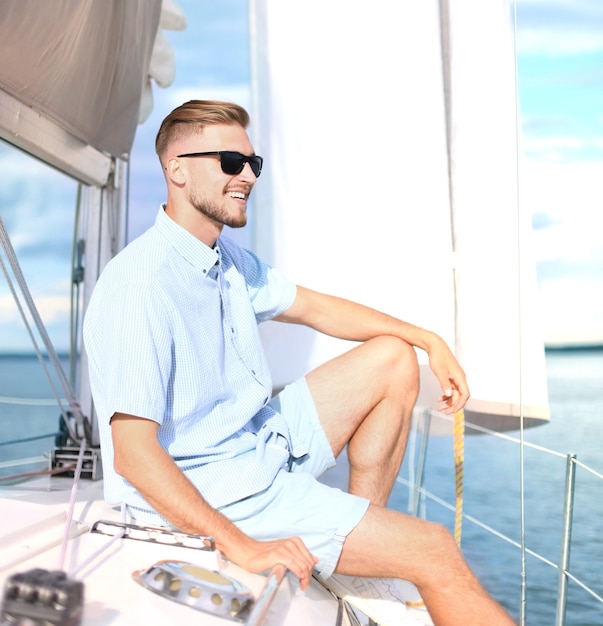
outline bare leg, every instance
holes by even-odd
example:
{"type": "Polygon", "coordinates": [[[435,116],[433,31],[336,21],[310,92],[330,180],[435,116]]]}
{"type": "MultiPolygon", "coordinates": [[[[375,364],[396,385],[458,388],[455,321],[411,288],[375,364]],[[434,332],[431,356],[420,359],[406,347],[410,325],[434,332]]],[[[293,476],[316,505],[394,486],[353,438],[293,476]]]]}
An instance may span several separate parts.
{"type": "Polygon", "coordinates": [[[318,411],[320,420],[336,457],[347,443],[350,466],[349,492],[366,497],[373,503],[359,524],[346,539],[336,571],[342,574],[362,576],[404,578],[416,585],[435,624],[439,626],[465,626],[469,624],[510,625],[514,622],[485,590],[469,568],[450,533],[441,525],[418,519],[384,508],[399,470],[406,447],[411,415],[418,392],[418,368],[414,349],[396,338],[382,336],[366,342],[308,374],[307,381],[318,411]]]}
{"type": "Polygon", "coordinates": [[[408,344],[394,337],[382,336],[368,341],[312,371],[306,378],[317,408],[320,420],[336,457],[347,443],[350,466],[349,491],[367,498],[378,504],[385,505],[400,469],[407,442],[411,415],[418,393],[418,367],[415,352],[408,344]]]}
{"type": "Polygon", "coordinates": [[[336,572],[349,575],[402,578],[413,582],[419,590],[435,626],[462,626],[482,624],[490,626],[509,626],[515,623],[499,604],[487,593],[466,563],[451,534],[441,525],[411,517],[376,505],[370,505],[366,515],[346,539],[336,572]]]}

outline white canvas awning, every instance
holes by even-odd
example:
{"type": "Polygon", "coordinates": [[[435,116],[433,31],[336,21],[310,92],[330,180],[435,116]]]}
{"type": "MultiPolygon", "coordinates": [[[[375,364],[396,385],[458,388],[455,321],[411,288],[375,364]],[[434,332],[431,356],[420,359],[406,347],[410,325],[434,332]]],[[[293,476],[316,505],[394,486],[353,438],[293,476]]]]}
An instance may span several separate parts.
{"type": "MultiPolygon", "coordinates": [[[[130,153],[139,119],[143,92],[148,86],[152,70],[164,85],[170,83],[170,66],[174,64],[163,47],[156,45],[162,10],[162,0],[53,0],[47,3],[36,0],[3,0],[0,4],[0,34],[2,38],[2,53],[0,57],[0,137],[85,183],[103,185],[111,169],[111,159],[130,153]],[[160,47],[163,64],[150,64],[155,47],[160,47]]],[[[170,1],[168,9],[176,12],[176,18],[170,21],[169,28],[182,27],[176,8],[170,1]]]]}

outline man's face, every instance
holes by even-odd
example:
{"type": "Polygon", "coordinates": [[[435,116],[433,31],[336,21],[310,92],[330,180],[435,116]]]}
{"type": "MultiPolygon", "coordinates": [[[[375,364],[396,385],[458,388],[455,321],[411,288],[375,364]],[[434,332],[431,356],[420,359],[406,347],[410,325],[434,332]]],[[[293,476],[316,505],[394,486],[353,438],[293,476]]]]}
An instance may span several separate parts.
{"type": "MultiPolygon", "coordinates": [[[[249,195],[257,179],[247,162],[239,174],[232,175],[222,172],[219,155],[194,158],[181,158],[188,174],[187,179],[188,200],[193,207],[207,218],[218,224],[236,228],[245,226],[247,219],[246,209],[249,195]]],[[[212,125],[205,127],[201,135],[186,140],[186,145],[179,149],[181,154],[198,152],[219,151],[225,150],[239,152],[248,156],[254,155],[254,151],[245,129],[238,125],[212,125]]]]}

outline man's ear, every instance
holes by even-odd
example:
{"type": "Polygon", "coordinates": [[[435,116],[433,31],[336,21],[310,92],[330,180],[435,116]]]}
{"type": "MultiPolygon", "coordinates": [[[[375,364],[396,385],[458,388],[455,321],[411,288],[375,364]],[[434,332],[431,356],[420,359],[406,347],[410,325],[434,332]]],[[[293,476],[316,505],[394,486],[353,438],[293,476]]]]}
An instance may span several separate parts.
{"type": "Polygon", "coordinates": [[[166,175],[174,184],[181,185],[185,184],[186,178],[185,171],[183,170],[181,161],[176,157],[172,157],[167,160],[165,168],[166,175]]]}

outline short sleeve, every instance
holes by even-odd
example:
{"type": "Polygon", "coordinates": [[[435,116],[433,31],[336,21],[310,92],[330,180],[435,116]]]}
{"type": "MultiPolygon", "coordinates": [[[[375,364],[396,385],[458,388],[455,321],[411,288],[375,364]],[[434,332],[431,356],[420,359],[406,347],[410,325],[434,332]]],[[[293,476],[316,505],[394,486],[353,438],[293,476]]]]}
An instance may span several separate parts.
{"type": "Polygon", "coordinates": [[[165,414],[172,366],[172,336],[164,299],[149,286],[138,287],[130,285],[126,288],[118,288],[111,296],[111,309],[102,315],[96,309],[92,316],[86,320],[87,332],[86,346],[92,375],[96,371],[97,379],[95,401],[103,404],[107,420],[116,412],[134,415],[162,423],[165,414]]]}

